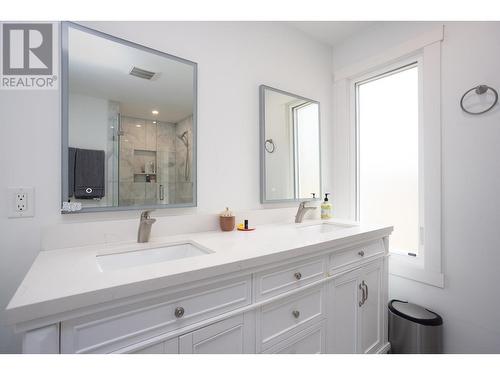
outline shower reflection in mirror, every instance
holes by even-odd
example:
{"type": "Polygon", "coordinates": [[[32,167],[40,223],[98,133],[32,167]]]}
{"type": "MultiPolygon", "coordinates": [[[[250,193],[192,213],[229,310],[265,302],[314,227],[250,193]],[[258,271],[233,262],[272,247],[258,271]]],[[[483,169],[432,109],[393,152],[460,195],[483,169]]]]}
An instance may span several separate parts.
{"type": "Polygon", "coordinates": [[[192,62],[109,36],[73,23],[64,23],[63,32],[63,137],[63,168],[67,172],[63,182],[63,202],[81,202],[84,209],[91,211],[147,207],[196,206],[196,175],[195,171],[196,135],[196,63],[192,62]]]}

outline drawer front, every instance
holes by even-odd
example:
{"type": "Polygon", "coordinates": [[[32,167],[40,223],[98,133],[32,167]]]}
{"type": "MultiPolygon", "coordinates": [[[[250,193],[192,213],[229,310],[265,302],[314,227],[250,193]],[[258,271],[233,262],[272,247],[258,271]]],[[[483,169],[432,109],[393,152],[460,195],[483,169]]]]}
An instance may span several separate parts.
{"type": "Polygon", "coordinates": [[[175,295],[165,296],[120,308],[74,319],[62,323],[61,340],[61,349],[63,353],[104,353],[116,350],[148,338],[186,326],[223,313],[251,303],[251,283],[250,276],[236,280],[231,280],[188,291],[180,292],[175,295]]]}
{"type": "Polygon", "coordinates": [[[300,287],[321,279],[325,276],[325,258],[317,258],[312,260],[310,259],[300,262],[285,265],[261,272],[255,275],[255,295],[257,301],[265,299],[300,287]]]}
{"type": "Polygon", "coordinates": [[[324,319],[322,322],[304,330],[277,344],[263,353],[267,354],[318,354],[325,353],[326,337],[326,325],[324,319]]]}
{"type": "Polygon", "coordinates": [[[257,342],[261,350],[265,350],[278,342],[299,331],[308,325],[313,324],[322,319],[325,313],[325,300],[324,287],[321,286],[275,302],[264,306],[261,308],[257,318],[258,336],[257,342]]]}
{"type": "Polygon", "coordinates": [[[383,254],[385,250],[384,245],[382,240],[377,240],[345,250],[338,251],[330,255],[329,269],[336,269],[360,261],[364,259],[369,259],[383,254]]]}

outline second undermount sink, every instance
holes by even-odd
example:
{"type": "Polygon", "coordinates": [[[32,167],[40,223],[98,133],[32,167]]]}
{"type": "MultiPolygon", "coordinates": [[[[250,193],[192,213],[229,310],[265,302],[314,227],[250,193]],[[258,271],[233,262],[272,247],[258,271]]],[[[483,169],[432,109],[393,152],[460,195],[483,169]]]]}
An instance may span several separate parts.
{"type": "Polygon", "coordinates": [[[134,250],[116,253],[100,255],[96,255],[96,260],[99,267],[102,272],[151,264],[210,254],[212,251],[202,247],[193,242],[184,242],[180,243],[170,244],[152,248],[134,250]]]}
{"type": "Polygon", "coordinates": [[[320,223],[316,224],[304,225],[296,228],[301,232],[318,233],[327,233],[335,231],[352,227],[352,225],[343,224],[327,223],[320,223]]]}

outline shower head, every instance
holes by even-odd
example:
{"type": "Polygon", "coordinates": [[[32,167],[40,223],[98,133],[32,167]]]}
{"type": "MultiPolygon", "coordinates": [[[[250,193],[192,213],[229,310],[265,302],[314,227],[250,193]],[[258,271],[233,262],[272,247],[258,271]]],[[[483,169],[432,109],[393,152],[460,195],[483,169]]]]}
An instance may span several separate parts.
{"type": "Polygon", "coordinates": [[[187,130],[182,133],[182,134],[177,136],[183,143],[187,148],[188,146],[189,140],[187,136],[188,135],[188,131],[187,130]]]}
{"type": "Polygon", "coordinates": [[[185,181],[189,181],[189,169],[190,171],[189,161],[190,147],[189,143],[188,130],[185,130],[181,135],[177,135],[177,136],[181,141],[184,145],[186,149],[184,168],[184,177],[185,181]]]}

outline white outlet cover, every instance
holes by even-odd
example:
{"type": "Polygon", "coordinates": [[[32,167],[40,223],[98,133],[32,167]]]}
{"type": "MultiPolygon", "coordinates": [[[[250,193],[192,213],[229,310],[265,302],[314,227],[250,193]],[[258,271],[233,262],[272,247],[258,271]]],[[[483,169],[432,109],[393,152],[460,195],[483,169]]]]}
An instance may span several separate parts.
{"type": "Polygon", "coordinates": [[[35,201],[34,196],[34,187],[9,187],[7,190],[8,218],[15,218],[34,217],[34,205],[35,201]],[[26,198],[24,210],[18,210],[17,205],[17,200],[18,194],[24,194],[26,198]]]}

